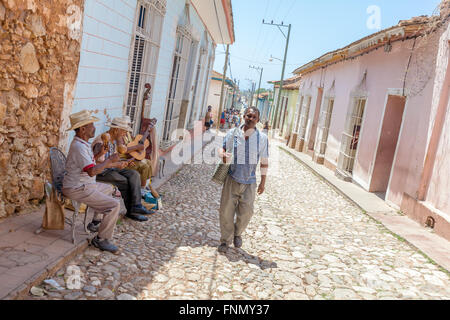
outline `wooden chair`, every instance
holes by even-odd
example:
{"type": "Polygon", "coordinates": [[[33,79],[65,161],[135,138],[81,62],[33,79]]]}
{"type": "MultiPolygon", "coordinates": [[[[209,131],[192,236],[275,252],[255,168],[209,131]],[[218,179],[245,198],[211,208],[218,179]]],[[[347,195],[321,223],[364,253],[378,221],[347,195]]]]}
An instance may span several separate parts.
{"type": "MultiPolygon", "coordinates": [[[[52,186],[57,192],[58,196],[64,199],[62,192],[63,181],[65,172],[66,157],[62,151],[57,148],[53,147],[50,150],[51,174],[52,182],[52,186]]],[[[79,214],[79,210],[81,205],[79,202],[72,200],[72,203],[74,207],[74,211],[71,218],[65,217],[65,221],[71,226],[72,237],[72,241],[75,245],[76,241],[76,228],[77,218],[79,214]]],[[[87,227],[88,206],[86,209],[84,219],[84,228],[85,234],[89,234],[87,227]]],[[[38,234],[44,230],[41,226],[35,233],[38,234]]]]}

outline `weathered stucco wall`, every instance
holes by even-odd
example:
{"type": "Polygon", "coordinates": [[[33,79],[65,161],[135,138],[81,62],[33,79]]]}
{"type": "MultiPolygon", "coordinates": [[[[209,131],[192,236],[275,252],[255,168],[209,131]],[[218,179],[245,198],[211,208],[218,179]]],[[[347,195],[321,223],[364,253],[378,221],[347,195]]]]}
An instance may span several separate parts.
{"type": "MultiPolygon", "coordinates": [[[[450,84],[448,80],[450,69],[449,61],[450,53],[450,25],[448,24],[444,33],[443,33],[439,42],[439,50],[436,65],[436,76],[434,82],[434,88],[432,104],[432,114],[433,126],[435,125],[436,117],[445,119],[444,125],[436,141],[430,141],[430,143],[438,143],[436,159],[432,165],[434,169],[432,175],[427,196],[426,201],[430,203],[437,209],[450,215],[450,121],[450,104],[448,94],[450,84]],[[439,103],[445,104],[445,107],[438,112],[439,103]]],[[[431,139],[432,130],[429,130],[428,139],[431,139]]]]}
{"type": "Polygon", "coordinates": [[[48,149],[53,146],[58,146],[63,108],[71,105],[79,61],[83,0],[38,1],[34,0],[0,0],[0,177],[0,218],[22,211],[40,202],[44,194],[44,178],[49,176],[48,149]]]}

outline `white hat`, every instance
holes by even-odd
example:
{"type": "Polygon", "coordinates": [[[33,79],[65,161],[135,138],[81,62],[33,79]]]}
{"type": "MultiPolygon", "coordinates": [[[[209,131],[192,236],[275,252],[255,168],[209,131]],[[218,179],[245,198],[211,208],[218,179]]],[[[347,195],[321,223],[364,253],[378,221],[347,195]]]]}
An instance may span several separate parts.
{"type": "Polygon", "coordinates": [[[88,124],[99,121],[99,119],[91,115],[91,111],[85,110],[76,113],[69,116],[71,124],[71,128],[67,129],[67,131],[74,130],[78,128],[82,127],[88,124]]]}
{"type": "Polygon", "coordinates": [[[130,124],[131,124],[131,118],[128,116],[124,116],[123,119],[126,120],[127,123],[130,124]]]}
{"type": "Polygon", "coordinates": [[[118,118],[114,118],[111,122],[106,124],[108,126],[112,128],[117,128],[122,129],[131,132],[134,130],[129,126],[129,117],[116,117],[118,118]]]}

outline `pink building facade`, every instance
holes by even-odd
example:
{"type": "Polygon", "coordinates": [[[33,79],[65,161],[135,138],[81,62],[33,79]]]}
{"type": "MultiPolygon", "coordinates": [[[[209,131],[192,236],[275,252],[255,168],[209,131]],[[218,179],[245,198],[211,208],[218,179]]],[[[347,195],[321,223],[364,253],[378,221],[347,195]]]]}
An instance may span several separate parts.
{"type": "Polygon", "coordinates": [[[422,224],[432,226],[437,234],[450,240],[450,111],[448,96],[450,82],[449,65],[449,50],[450,32],[447,9],[443,7],[440,17],[423,17],[401,22],[396,26],[379,32],[356,42],[344,48],[327,54],[295,70],[295,74],[302,76],[292,134],[297,137],[291,146],[312,156],[315,161],[325,165],[339,176],[383,197],[388,203],[422,224]]]}

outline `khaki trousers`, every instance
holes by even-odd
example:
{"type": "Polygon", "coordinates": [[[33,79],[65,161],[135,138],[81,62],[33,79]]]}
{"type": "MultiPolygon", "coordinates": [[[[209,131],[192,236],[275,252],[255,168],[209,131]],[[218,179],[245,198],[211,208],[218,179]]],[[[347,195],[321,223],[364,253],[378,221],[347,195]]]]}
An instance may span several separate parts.
{"type": "MultiPolygon", "coordinates": [[[[135,166],[127,168],[127,169],[131,169],[136,171],[140,174],[141,182],[141,186],[145,186],[147,181],[147,180],[152,179],[151,178],[152,174],[152,170],[149,159],[144,159],[140,161],[135,161],[135,166]]],[[[150,181],[149,183],[151,184],[151,180],[150,181]]]]}
{"type": "Polygon", "coordinates": [[[254,202],[256,194],[256,184],[247,185],[238,183],[228,175],[225,180],[222,192],[219,212],[221,235],[221,243],[226,243],[229,245],[232,243],[234,236],[241,236],[248,225],[253,214],[254,206],[254,202]]]}
{"type": "Polygon", "coordinates": [[[114,230],[119,215],[120,207],[120,202],[115,199],[111,196],[111,186],[103,183],[97,183],[93,184],[84,185],[78,188],[62,188],[63,195],[68,198],[85,204],[94,210],[94,216],[98,217],[99,214],[103,214],[103,218],[99,228],[98,237],[109,240],[113,238],[114,230]],[[109,195],[105,194],[109,192],[109,195]]]}

